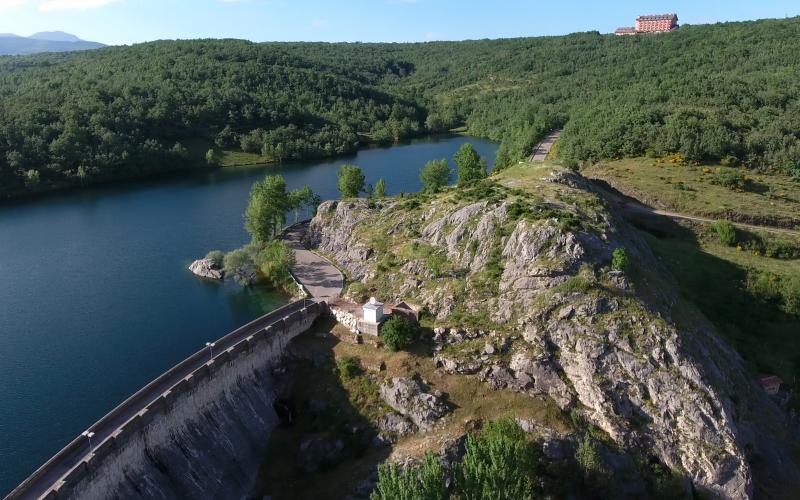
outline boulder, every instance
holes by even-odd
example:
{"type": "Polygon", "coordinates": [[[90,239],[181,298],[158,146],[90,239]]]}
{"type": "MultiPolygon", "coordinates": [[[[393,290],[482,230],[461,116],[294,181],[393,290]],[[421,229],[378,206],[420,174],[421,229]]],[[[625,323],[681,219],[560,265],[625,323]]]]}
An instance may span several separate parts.
{"type": "Polygon", "coordinates": [[[386,404],[401,414],[407,417],[422,430],[430,430],[438,420],[448,414],[451,410],[441,397],[426,392],[421,384],[414,380],[406,378],[394,378],[385,382],[380,388],[380,395],[386,404]]]}
{"type": "Polygon", "coordinates": [[[397,437],[404,437],[416,432],[416,426],[403,416],[398,413],[391,412],[382,416],[377,420],[376,424],[379,430],[397,437]]]}
{"type": "Polygon", "coordinates": [[[213,260],[204,258],[196,260],[187,268],[194,274],[203,278],[215,280],[224,280],[224,271],[215,264],[213,260]]]}
{"type": "Polygon", "coordinates": [[[445,373],[454,374],[471,375],[476,373],[480,370],[482,365],[481,360],[477,359],[463,360],[439,354],[434,357],[434,362],[437,367],[442,369],[445,373]]]}

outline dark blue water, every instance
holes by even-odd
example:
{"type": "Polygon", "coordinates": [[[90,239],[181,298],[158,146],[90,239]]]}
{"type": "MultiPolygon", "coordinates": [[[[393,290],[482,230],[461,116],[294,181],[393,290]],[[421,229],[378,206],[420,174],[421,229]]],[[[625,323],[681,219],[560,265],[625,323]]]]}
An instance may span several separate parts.
{"type": "Polygon", "coordinates": [[[461,144],[471,141],[491,165],[497,148],[493,143],[472,138],[452,137],[423,140],[392,148],[363,150],[356,156],[335,161],[197,172],[166,179],[66,193],[13,205],[0,206],[0,494],[4,494],[105,413],[162,372],[211,341],[283,303],[287,298],[266,290],[244,290],[232,284],[214,284],[201,281],[185,270],[189,263],[212,249],[230,250],[248,242],[242,217],[251,183],[267,174],[283,174],[290,189],[308,185],[324,199],[337,198],[336,171],[343,162],[361,165],[370,184],[384,177],[390,194],[420,190],[419,169],[430,159],[451,158],[461,144]]]}

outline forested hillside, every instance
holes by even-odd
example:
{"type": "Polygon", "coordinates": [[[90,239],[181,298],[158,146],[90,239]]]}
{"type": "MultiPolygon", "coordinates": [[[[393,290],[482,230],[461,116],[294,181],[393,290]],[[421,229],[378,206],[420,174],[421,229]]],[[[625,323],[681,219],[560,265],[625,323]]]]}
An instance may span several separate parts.
{"type": "Polygon", "coordinates": [[[718,160],[751,168],[774,169],[800,176],[800,19],[777,20],[684,27],[672,33],[658,36],[620,37],[590,33],[554,37],[412,44],[251,43],[233,40],[160,42],[74,54],[0,59],[0,194],[147,174],[202,164],[207,150],[240,149],[279,160],[333,155],[351,151],[365,141],[385,142],[466,124],[469,133],[501,141],[499,165],[508,165],[525,155],[548,129],[565,126],[557,152],[570,162],[680,152],[690,161],[718,160]]]}
{"type": "Polygon", "coordinates": [[[239,149],[261,153],[276,160],[329,156],[354,151],[360,142],[359,132],[380,139],[393,140],[416,134],[425,115],[420,108],[341,74],[314,66],[301,56],[285,54],[279,47],[227,40],[223,41],[160,42],[67,55],[48,55],[20,58],[0,58],[0,192],[5,193],[145,175],[204,163],[207,149],[239,149]]]}

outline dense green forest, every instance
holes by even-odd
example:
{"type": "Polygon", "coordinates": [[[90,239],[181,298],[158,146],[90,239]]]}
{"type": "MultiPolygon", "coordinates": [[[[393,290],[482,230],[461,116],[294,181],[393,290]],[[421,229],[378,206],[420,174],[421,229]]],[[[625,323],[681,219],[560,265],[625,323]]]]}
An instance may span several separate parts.
{"type": "Polygon", "coordinates": [[[203,164],[208,149],[245,150],[281,160],[328,156],[350,152],[365,142],[386,142],[465,125],[469,133],[500,141],[499,166],[510,164],[526,155],[546,131],[564,126],[558,154],[568,162],[680,152],[691,161],[717,161],[750,168],[769,169],[800,175],[800,18],[684,27],[672,33],[655,36],[623,37],[586,33],[555,37],[407,44],[250,43],[236,40],[159,42],[80,53],[0,58],[0,194],[149,174],[203,164]]]}

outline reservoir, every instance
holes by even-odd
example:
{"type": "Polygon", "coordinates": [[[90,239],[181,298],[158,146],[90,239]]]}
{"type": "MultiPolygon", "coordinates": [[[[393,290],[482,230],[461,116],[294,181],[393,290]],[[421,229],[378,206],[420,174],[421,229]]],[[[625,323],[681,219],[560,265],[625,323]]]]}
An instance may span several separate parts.
{"type": "Polygon", "coordinates": [[[283,174],[289,190],[307,185],[324,199],[338,198],[336,170],[345,162],[362,167],[369,185],[385,178],[389,195],[420,190],[419,171],[430,159],[451,158],[463,143],[471,142],[492,167],[498,145],[481,139],[455,136],[417,140],[389,148],[366,149],[351,157],[269,166],[196,171],[154,180],[90,188],[0,206],[0,497],[8,492],[77,435],[142,386],[210,341],[283,304],[288,298],[264,289],[242,289],[232,283],[219,284],[202,281],[187,271],[188,264],[213,249],[228,251],[248,242],[242,218],[251,184],[267,175],[283,174]]]}

